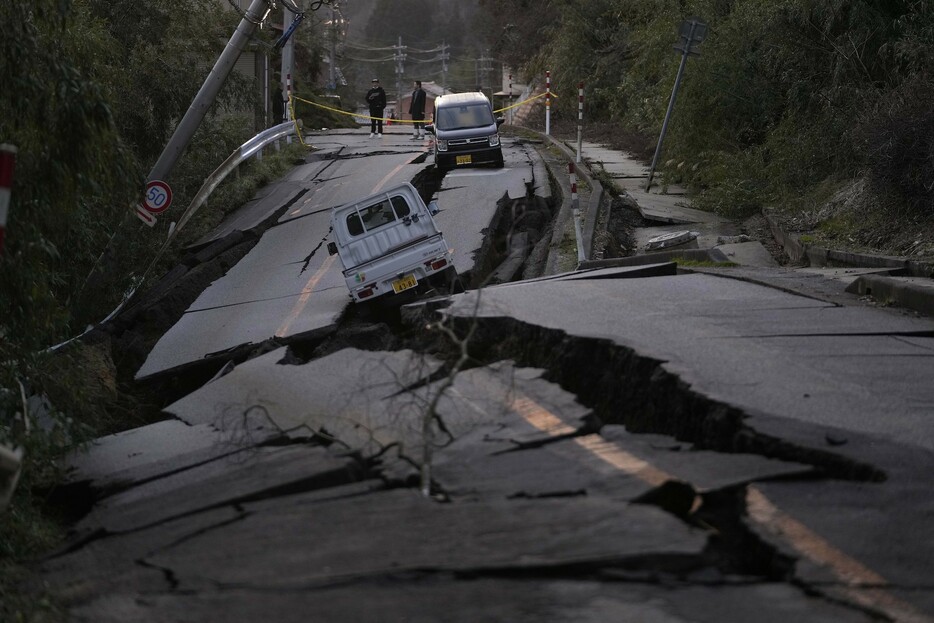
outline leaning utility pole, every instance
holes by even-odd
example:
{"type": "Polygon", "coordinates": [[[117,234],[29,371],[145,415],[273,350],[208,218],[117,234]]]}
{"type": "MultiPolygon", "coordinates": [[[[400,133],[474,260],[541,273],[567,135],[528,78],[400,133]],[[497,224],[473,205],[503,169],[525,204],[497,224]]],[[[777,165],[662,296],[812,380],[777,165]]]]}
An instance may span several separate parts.
{"type": "Polygon", "coordinates": [[[447,88],[447,77],[448,69],[447,60],[451,57],[447,50],[450,46],[443,41],[441,47],[440,59],[442,63],[442,94],[446,92],[447,88]]]}
{"type": "Polygon", "coordinates": [[[655,170],[675,103],[679,87],[686,64],[688,56],[701,54],[697,49],[706,36],[707,30],[707,24],[695,16],[682,22],[679,29],[679,45],[674,46],[674,49],[682,53],[682,56],[657,145],[652,161],[645,189],[646,193],[650,190],[655,170]]]}
{"type": "Polygon", "coordinates": [[[214,101],[241,53],[245,48],[255,30],[269,11],[267,0],[253,0],[236,30],[202,86],[188,110],[183,117],[162,153],[150,172],[148,179],[164,179],[170,172],[214,101]]]}
{"type": "Polygon", "coordinates": [[[336,44],[338,33],[336,19],[337,11],[332,3],[330,10],[331,11],[330,46],[330,55],[329,70],[328,89],[333,90],[336,88],[336,77],[335,73],[336,57],[336,44]]]}
{"type": "MultiPolygon", "coordinates": [[[[287,100],[285,107],[285,120],[292,120],[291,108],[290,104],[292,95],[292,78],[294,66],[294,40],[290,37],[285,43],[281,50],[281,64],[280,79],[282,87],[282,91],[287,100]]],[[[291,25],[292,20],[288,10],[283,10],[283,33],[287,32],[291,25]]],[[[287,136],[286,143],[291,144],[291,136],[287,136]]]]}
{"type": "Polygon", "coordinates": [[[241,53],[245,48],[258,25],[262,23],[270,10],[267,0],[253,0],[234,33],[195,98],[178,125],[147,177],[146,195],[143,203],[134,206],[137,216],[150,227],[156,223],[155,215],[165,211],[171,205],[172,190],[165,181],[190,141],[229,75],[241,53]]]}
{"type": "MultiPolygon", "coordinates": [[[[396,94],[397,92],[396,103],[397,107],[401,105],[402,97],[402,80],[404,73],[404,62],[406,58],[404,51],[406,48],[402,44],[401,34],[398,38],[398,44],[394,48],[394,52],[393,59],[396,63],[395,69],[396,77],[396,94]]],[[[402,118],[401,110],[396,110],[397,118],[402,118]]]]}

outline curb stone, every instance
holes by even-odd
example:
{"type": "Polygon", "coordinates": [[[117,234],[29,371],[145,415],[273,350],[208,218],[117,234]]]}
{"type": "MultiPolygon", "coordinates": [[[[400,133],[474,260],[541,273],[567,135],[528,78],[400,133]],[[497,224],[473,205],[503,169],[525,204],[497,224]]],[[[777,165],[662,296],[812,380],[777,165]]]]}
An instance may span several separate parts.
{"type": "Polygon", "coordinates": [[[783,229],[777,219],[764,209],[762,213],[768,224],[773,236],[793,262],[805,261],[814,266],[847,266],[867,268],[891,268],[890,275],[864,275],[857,278],[845,291],[866,296],[871,296],[880,302],[906,308],[930,316],[934,315],[934,264],[910,260],[900,257],[874,255],[830,249],[802,243],[799,238],[783,229]]]}

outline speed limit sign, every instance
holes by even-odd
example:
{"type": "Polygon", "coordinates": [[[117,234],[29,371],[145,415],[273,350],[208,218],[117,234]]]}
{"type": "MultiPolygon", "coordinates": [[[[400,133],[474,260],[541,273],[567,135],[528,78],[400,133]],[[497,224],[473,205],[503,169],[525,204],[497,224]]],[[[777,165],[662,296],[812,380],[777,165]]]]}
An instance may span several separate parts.
{"type": "Polygon", "coordinates": [[[146,210],[153,214],[158,214],[163,212],[168,209],[172,201],[172,192],[170,187],[166,182],[159,180],[154,180],[147,183],[143,204],[146,210]]]}

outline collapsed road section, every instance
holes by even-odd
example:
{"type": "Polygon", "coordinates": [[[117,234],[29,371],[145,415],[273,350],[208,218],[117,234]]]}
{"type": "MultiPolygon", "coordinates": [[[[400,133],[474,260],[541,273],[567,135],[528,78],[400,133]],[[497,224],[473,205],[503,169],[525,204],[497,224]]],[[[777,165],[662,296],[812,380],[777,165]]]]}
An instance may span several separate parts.
{"type": "MultiPolygon", "coordinates": [[[[71,464],[85,500],[70,543],[43,565],[48,586],[78,621],[256,620],[306,621],[312,608],[318,621],[514,621],[647,620],[686,621],[927,621],[933,611],[931,497],[932,445],[925,423],[934,355],[931,323],[875,310],[852,308],[712,275],[686,274],[671,264],[540,277],[534,272],[551,208],[528,178],[514,177],[516,152],[505,173],[466,169],[435,180],[442,219],[464,216],[463,227],[441,226],[463,252],[473,291],[403,307],[400,322],[348,308],[324,331],[290,331],[232,347],[146,377],[173,419],[103,439],[71,464]],[[479,185],[496,194],[496,218],[476,230],[479,185]],[[508,191],[490,188],[490,175],[509,175],[508,191]],[[521,275],[538,280],[495,286],[521,275]]],[[[275,264],[271,245],[256,256],[258,274],[305,268],[306,279],[321,269],[320,235],[304,237],[291,263],[275,264]]],[[[283,224],[318,219],[317,198],[306,193],[284,213],[283,224]]],[[[263,301],[256,295],[230,306],[242,315],[263,301]]],[[[432,170],[419,166],[422,193],[432,170]]]]}
{"type": "MultiPolygon", "coordinates": [[[[929,374],[932,335],[927,323],[874,310],[850,310],[708,275],[678,274],[671,264],[627,270],[602,270],[480,290],[407,307],[393,352],[352,348],[308,355],[298,343],[252,359],[165,408],[179,420],[101,441],[99,448],[125,467],[118,474],[95,472],[91,458],[78,463],[99,499],[79,524],[73,546],[46,564],[46,577],[82,621],[165,620],[181,613],[245,621],[261,612],[297,622],[311,606],[320,620],[579,620],[583,618],[688,621],[925,621],[931,611],[929,531],[931,451],[922,439],[876,434],[870,421],[841,422],[838,413],[801,405],[852,392],[864,379],[831,378],[839,352],[864,352],[867,339],[891,353],[913,354],[912,367],[929,374]],[[814,342],[803,363],[781,347],[783,339],[814,342]],[[418,493],[419,475],[427,461],[433,477],[429,497],[418,493]],[[589,318],[578,301],[595,299],[603,319],[589,318]],[[769,317],[780,310],[791,314],[780,332],[769,317]],[[185,452],[172,452],[175,434],[190,440],[185,452]],[[725,300],[747,311],[743,314],[709,302],[725,300]],[[871,319],[879,332],[871,339],[861,329],[871,319]],[[708,303],[689,298],[698,287],[708,293],[708,303]],[[674,299],[663,305],[652,296],[661,289],[674,299]]],[[[920,386],[884,409],[894,430],[912,418],[910,406],[926,399],[920,386]]],[[[881,409],[864,395],[842,406],[857,415],[881,409]]]]}

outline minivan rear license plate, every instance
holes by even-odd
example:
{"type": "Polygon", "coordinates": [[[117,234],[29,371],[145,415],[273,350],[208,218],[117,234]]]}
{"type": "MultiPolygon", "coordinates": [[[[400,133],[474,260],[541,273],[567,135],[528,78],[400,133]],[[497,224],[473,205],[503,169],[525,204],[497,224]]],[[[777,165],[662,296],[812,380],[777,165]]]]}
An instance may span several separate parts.
{"type": "Polygon", "coordinates": [[[392,286],[395,294],[416,287],[418,282],[414,274],[408,274],[400,279],[392,281],[392,286]]]}
{"type": "Polygon", "coordinates": [[[471,155],[462,155],[456,156],[456,164],[458,165],[471,164],[472,160],[471,155]]]}

